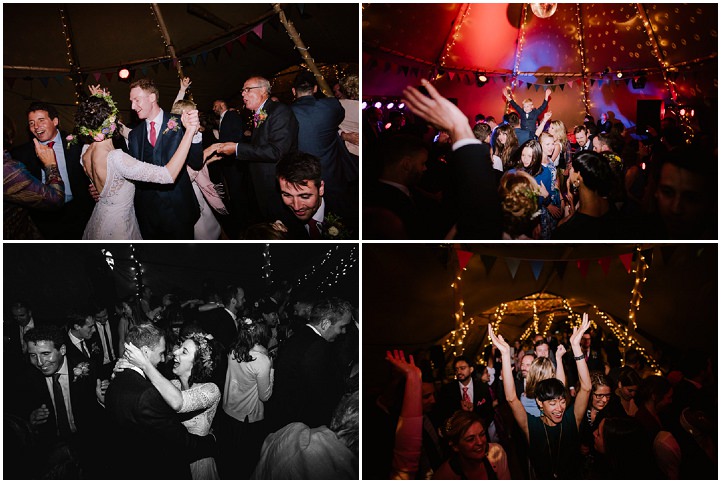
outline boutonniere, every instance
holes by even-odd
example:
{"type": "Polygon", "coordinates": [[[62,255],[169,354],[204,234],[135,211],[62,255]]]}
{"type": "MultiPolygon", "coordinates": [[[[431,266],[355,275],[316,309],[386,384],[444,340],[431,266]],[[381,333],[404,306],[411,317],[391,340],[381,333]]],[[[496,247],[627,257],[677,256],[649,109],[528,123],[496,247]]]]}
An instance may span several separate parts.
{"type": "Polygon", "coordinates": [[[90,366],[89,362],[82,362],[73,368],[73,376],[74,374],[73,382],[75,382],[80,378],[87,377],[90,373],[90,366]]]}
{"type": "Polygon", "coordinates": [[[322,234],[324,239],[341,240],[349,239],[351,235],[351,231],[345,224],[341,217],[338,216],[331,213],[327,213],[323,221],[323,232],[322,234]]]}
{"type": "Polygon", "coordinates": [[[177,132],[179,128],[179,125],[177,117],[173,116],[168,121],[166,129],[161,133],[165,135],[169,131],[177,132]]]}
{"type": "Polygon", "coordinates": [[[253,118],[255,127],[259,126],[266,120],[268,116],[267,112],[263,109],[261,108],[258,112],[254,113],[253,118]]]}

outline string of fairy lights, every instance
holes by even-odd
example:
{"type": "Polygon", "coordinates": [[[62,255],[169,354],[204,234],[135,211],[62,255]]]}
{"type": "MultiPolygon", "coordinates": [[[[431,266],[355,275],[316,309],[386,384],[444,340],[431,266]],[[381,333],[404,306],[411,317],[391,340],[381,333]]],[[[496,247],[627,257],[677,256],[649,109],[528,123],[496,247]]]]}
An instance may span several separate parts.
{"type": "Polygon", "coordinates": [[[312,267],[311,270],[305,273],[298,278],[295,284],[297,287],[309,280],[316,273],[318,269],[324,266],[334,253],[338,251],[339,247],[337,244],[336,246],[328,250],[319,264],[312,267]]]}
{"type": "Polygon", "coordinates": [[[149,7],[150,9],[151,15],[156,25],[157,31],[160,35],[160,37],[164,45],[166,54],[170,52],[170,47],[167,42],[162,30],[159,19],[158,19],[152,3],[149,7]]]}
{"type": "Polygon", "coordinates": [[[143,285],[142,276],[144,272],[143,266],[137,256],[135,246],[131,244],[129,247],[130,249],[130,256],[129,256],[131,265],[130,270],[132,274],[135,283],[136,291],[136,295],[139,296],[141,295],[143,289],[143,285]]]}
{"type": "Polygon", "coordinates": [[[319,284],[319,290],[321,294],[325,293],[327,289],[331,288],[338,283],[341,279],[347,275],[354,266],[356,266],[358,260],[357,255],[358,251],[358,247],[354,245],[351,249],[347,256],[343,256],[339,261],[333,270],[330,270],[323,281],[319,284]]]}
{"type": "Polygon", "coordinates": [[[262,273],[261,275],[263,280],[265,281],[266,285],[270,286],[272,282],[272,269],[270,248],[270,244],[266,243],[263,250],[263,264],[261,269],[262,273]]]}
{"type": "MultiPolygon", "coordinates": [[[[637,314],[640,308],[643,284],[647,280],[646,271],[650,268],[640,246],[636,250],[637,256],[635,265],[632,272],[635,278],[630,301],[628,324],[624,326],[616,322],[594,305],[593,308],[604,323],[619,341],[624,350],[635,347],[646,360],[654,371],[660,371],[658,363],[646,351],[633,333],[637,327],[637,314]]],[[[465,321],[464,302],[461,295],[462,283],[462,275],[466,268],[459,269],[456,274],[456,278],[451,284],[454,300],[454,319],[455,327],[441,344],[445,354],[451,352],[455,358],[462,351],[465,340],[477,320],[472,317],[465,321]]],[[[527,340],[535,334],[541,334],[545,339],[556,317],[560,312],[566,316],[562,321],[571,328],[579,327],[582,322],[582,314],[574,311],[567,298],[562,298],[562,309],[552,310],[545,315],[545,323],[541,331],[539,327],[540,319],[536,300],[532,301],[533,320],[518,339],[527,340]]],[[[498,333],[499,328],[508,309],[508,303],[500,303],[489,320],[494,332],[498,333]]],[[[483,349],[491,345],[490,333],[488,332],[483,349]]],[[[592,318],[590,322],[591,328],[598,328],[597,323],[592,318]]]]}
{"type": "Polygon", "coordinates": [[[517,78],[520,68],[521,57],[525,43],[526,35],[526,27],[528,16],[528,3],[523,3],[521,27],[519,31],[517,42],[517,48],[513,71],[512,72],[512,85],[517,85],[517,78]]]}
{"type": "Polygon", "coordinates": [[[450,36],[450,42],[446,41],[445,49],[439,64],[441,67],[445,67],[447,65],[446,61],[452,49],[456,44],[457,37],[463,23],[466,17],[469,13],[471,8],[471,4],[465,4],[465,7],[459,18],[454,25],[452,34],[450,36]]]}
{"type": "Polygon", "coordinates": [[[79,105],[80,95],[83,89],[83,80],[80,68],[75,62],[73,52],[73,44],[72,44],[70,23],[63,8],[60,6],[59,11],[62,27],[63,34],[66,44],[66,52],[69,69],[72,75],[75,89],[76,100],[74,104],[79,105]]]}
{"type": "Polygon", "coordinates": [[[587,61],[583,44],[584,32],[582,18],[582,6],[579,2],[576,6],[576,14],[578,26],[577,36],[578,34],[578,47],[581,64],[582,86],[582,93],[583,97],[582,99],[584,106],[586,115],[590,114],[590,108],[589,83],[587,76],[588,74],[587,61]]]}

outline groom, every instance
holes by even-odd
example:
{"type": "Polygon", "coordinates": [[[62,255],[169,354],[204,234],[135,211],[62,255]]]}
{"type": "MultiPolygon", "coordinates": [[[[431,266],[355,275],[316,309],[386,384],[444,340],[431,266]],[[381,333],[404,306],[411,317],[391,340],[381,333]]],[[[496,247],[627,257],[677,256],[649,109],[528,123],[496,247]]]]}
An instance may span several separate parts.
{"type": "MultiPolygon", "coordinates": [[[[143,239],[169,239],[192,240],[194,236],[193,228],[200,215],[199,207],[187,171],[183,169],[174,184],[164,185],[136,182],[135,203],[136,216],[143,239]]],[[[131,107],[143,122],[130,132],[129,139],[129,151],[131,156],[142,161],[159,166],[165,166],[177,149],[183,136],[183,127],[179,117],[164,112],[158,105],[159,92],[151,79],[139,79],[131,84],[130,95],[131,107]]],[[[197,144],[194,139],[186,163],[195,170],[200,170],[203,165],[203,151],[199,138],[197,144]]]]}
{"type": "MultiPolygon", "coordinates": [[[[118,446],[112,448],[113,460],[116,466],[112,474],[114,479],[191,479],[190,463],[204,457],[211,456],[215,449],[215,439],[214,435],[200,436],[190,434],[182,424],[178,414],[170,408],[161,395],[140,369],[134,367],[118,373],[108,388],[104,398],[111,428],[110,444],[118,446]]],[[[130,328],[126,341],[140,348],[154,366],[165,360],[165,339],[162,332],[150,322],[130,328]]]]}

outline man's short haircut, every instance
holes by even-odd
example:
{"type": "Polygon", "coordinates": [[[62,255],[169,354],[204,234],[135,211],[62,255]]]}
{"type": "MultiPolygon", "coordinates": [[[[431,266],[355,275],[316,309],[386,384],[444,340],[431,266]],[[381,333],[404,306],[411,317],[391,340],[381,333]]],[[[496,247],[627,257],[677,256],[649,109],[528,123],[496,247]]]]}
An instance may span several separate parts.
{"type": "Polygon", "coordinates": [[[152,350],[156,348],[159,344],[164,335],[163,331],[151,323],[144,323],[132,327],[129,330],[126,337],[127,342],[131,343],[139,348],[146,347],[152,350]]]}
{"type": "Polygon", "coordinates": [[[549,347],[550,350],[550,345],[544,340],[539,340],[534,343],[534,349],[539,347],[541,345],[545,345],[549,347]]]}
{"type": "Polygon", "coordinates": [[[473,128],[473,132],[476,138],[482,141],[491,135],[492,129],[488,124],[484,123],[478,123],[473,128]]]}
{"type": "Polygon", "coordinates": [[[47,111],[48,115],[51,120],[59,117],[57,109],[52,105],[45,102],[38,101],[30,104],[25,114],[30,114],[31,112],[38,111],[47,111]]]}
{"type": "Polygon", "coordinates": [[[214,105],[217,102],[219,102],[223,104],[226,108],[227,110],[228,106],[228,102],[224,99],[222,99],[218,98],[220,99],[215,99],[213,103],[214,105]]]}
{"type": "Polygon", "coordinates": [[[300,71],[296,76],[294,80],[293,85],[297,93],[312,93],[314,87],[317,86],[317,82],[315,76],[312,72],[308,71],[300,71]]]}
{"type": "Polygon", "coordinates": [[[269,96],[271,92],[271,84],[269,80],[262,76],[252,76],[247,80],[255,79],[260,87],[263,87],[267,95],[269,96]]]}
{"type": "Polygon", "coordinates": [[[314,305],[311,311],[310,324],[317,327],[323,320],[328,319],[333,326],[342,319],[345,313],[353,313],[353,306],[347,301],[336,297],[332,297],[321,300],[314,305]]]}
{"type": "Polygon", "coordinates": [[[526,104],[528,103],[532,104],[534,103],[533,99],[529,97],[523,100],[522,104],[526,104]]]}
{"type": "Polygon", "coordinates": [[[156,98],[156,102],[159,102],[159,92],[153,80],[146,78],[141,78],[131,83],[130,90],[137,87],[141,88],[144,91],[149,94],[155,94],[156,98]]]}
{"type": "Polygon", "coordinates": [[[282,178],[294,186],[307,186],[309,181],[312,181],[316,187],[320,187],[321,181],[321,167],[320,160],[315,156],[311,154],[302,152],[290,152],[279,161],[276,166],[276,178],[282,178]]]}
{"type": "Polygon", "coordinates": [[[491,116],[487,116],[485,120],[486,123],[496,122],[495,117],[491,116]]]}
{"type": "Polygon", "coordinates": [[[229,285],[222,289],[220,294],[222,303],[227,307],[230,303],[232,298],[236,297],[238,289],[242,289],[242,287],[238,285],[229,285]]]}
{"type": "Polygon", "coordinates": [[[406,134],[397,134],[389,137],[383,141],[380,150],[382,154],[382,165],[385,167],[393,166],[399,163],[403,158],[417,154],[423,151],[428,151],[426,144],[421,138],[406,134]]]}
{"type": "Polygon", "coordinates": [[[16,300],[10,304],[10,310],[19,310],[24,308],[26,311],[30,312],[31,310],[27,302],[20,300],[16,300]]]}
{"type": "Polygon", "coordinates": [[[584,133],[588,134],[588,130],[586,126],[584,125],[576,125],[573,129],[573,133],[576,134],[580,132],[584,132],[584,133]]]}
{"type": "Polygon", "coordinates": [[[520,117],[515,111],[508,114],[508,123],[513,127],[514,127],[520,124],[520,117]]]}
{"type": "Polygon", "coordinates": [[[75,325],[82,327],[86,325],[88,321],[88,317],[90,317],[92,312],[93,324],[94,322],[94,309],[87,308],[88,314],[83,310],[75,310],[68,314],[66,321],[68,330],[73,329],[75,325]]]}
{"type": "Polygon", "coordinates": [[[31,342],[36,344],[42,341],[48,341],[53,342],[54,348],[59,350],[61,346],[65,344],[65,332],[62,328],[52,325],[41,325],[29,330],[24,334],[23,338],[26,343],[30,343],[31,342]]]}
{"type": "Polygon", "coordinates": [[[455,368],[456,364],[459,362],[465,362],[469,367],[473,367],[474,365],[470,358],[464,355],[461,355],[454,358],[452,367],[455,368]]]}
{"type": "Polygon", "coordinates": [[[612,136],[608,133],[601,132],[596,135],[594,139],[598,139],[600,145],[605,145],[609,148],[612,148],[612,136]]]}
{"type": "Polygon", "coordinates": [[[475,116],[475,122],[482,122],[486,121],[486,117],[482,114],[480,113],[475,116]]]}

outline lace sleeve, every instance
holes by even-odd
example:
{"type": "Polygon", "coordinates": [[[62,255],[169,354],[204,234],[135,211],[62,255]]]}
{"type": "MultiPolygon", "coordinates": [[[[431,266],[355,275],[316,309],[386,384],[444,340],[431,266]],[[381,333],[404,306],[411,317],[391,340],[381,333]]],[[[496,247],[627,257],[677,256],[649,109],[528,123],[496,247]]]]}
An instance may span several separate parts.
{"type": "Polygon", "coordinates": [[[127,179],[162,184],[170,184],[174,182],[168,170],[163,166],[158,166],[143,162],[136,159],[120,150],[116,150],[109,154],[108,159],[113,159],[117,170],[123,177],[127,179]]]}
{"type": "Polygon", "coordinates": [[[213,383],[207,383],[203,384],[197,384],[187,390],[182,391],[183,403],[181,409],[177,412],[184,413],[206,409],[211,407],[219,402],[221,395],[218,386],[213,383]]]}

